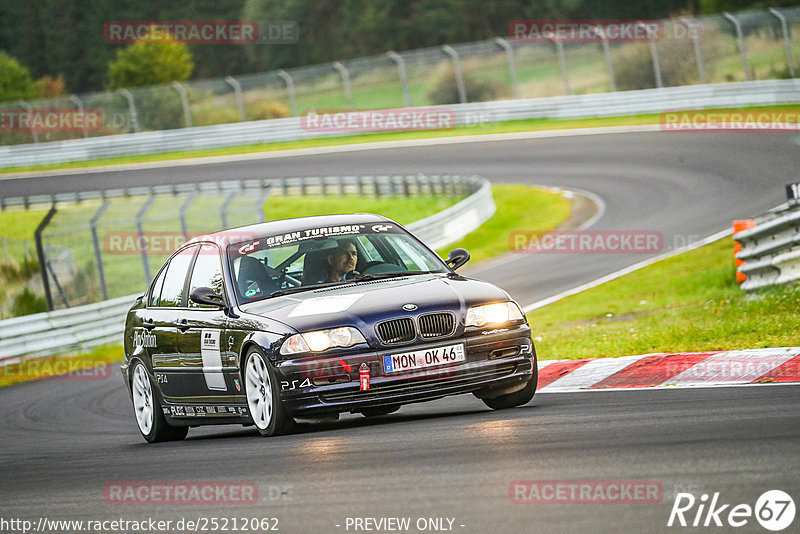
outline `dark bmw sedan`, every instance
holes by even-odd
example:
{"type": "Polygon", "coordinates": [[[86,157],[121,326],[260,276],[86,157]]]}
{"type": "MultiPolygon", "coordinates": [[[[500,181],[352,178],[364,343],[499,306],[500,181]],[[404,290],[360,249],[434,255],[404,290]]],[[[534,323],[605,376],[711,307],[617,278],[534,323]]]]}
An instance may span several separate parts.
{"type": "Polygon", "coordinates": [[[165,263],[144,295],[140,296],[127,315],[122,372],[131,394],[137,426],[148,442],[185,438],[189,427],[210,424],[253,424],[263,436],[277,435],[290,429],[296,420],[336,419],[343,411],[371,416],[390,414],[404,405],[470,392],[494,409],[511,408],[531,401],[537,384],[536,357],[525,315],[507,293],[496,286],[455,274],[470,256],[463,248],[452,251],[445,262],[398,223],[372,214],[311,217],[270,222],[198,237],[185,244],[165,263]]]}

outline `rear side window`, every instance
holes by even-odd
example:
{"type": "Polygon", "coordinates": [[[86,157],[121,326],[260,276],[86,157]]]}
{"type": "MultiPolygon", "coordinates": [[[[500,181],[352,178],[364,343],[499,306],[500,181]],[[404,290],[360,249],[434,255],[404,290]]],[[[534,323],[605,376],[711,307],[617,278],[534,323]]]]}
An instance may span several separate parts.
{"type": "MultiPolygon", "coordinates": [[[[223,294],[223,277],[221,267],[219,250],[216,246],[206,244],[201,246],[200,251],[194,266],[189,289],[189,296],[194,289],[200,287],[210,287],[218,294],[223,294]]],[[[188,306],[194,308],[200,307],[203,308],[207,307],[214,308],[214,306],[198,304],[190,300],[188,306]]]]}
{"type": "Polygon", "coordinates": [[[183,291],[189,267],[194,254],[197,248],[195,245],[184,250],[176,256],[172,258],[166,270],[166,274],[160,296],[159,307],[181,307],[183,304],[183,291]]]}
{"type": "Polygon", "coordinates": [[[158,307],[165,276],[168,268],[163,268],[152,286],[152,289],[148,304],[148,306],[153,307],[158,307]]]}

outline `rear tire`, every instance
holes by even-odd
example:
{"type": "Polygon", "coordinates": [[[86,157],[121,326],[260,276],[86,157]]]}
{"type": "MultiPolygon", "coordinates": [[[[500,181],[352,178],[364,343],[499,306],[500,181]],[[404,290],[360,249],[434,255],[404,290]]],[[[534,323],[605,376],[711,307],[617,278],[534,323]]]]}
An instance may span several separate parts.
{"type": "Polygon", "coordinates": [[[283,434],[290,430],[293,422],[286,412],[280,397],[277,380],[265,356],[258,349],[252,348],[248,353],[245,360],[243,380],[250,418],[257,429],[262,436],[273,436],[283,434]]]}
{"type": "Polygon", "coordinates": [[[150,443],[185,439],[190,427],[186,426],[182,427],[170,426],[167,422],[162,409],[157,389],[153,385],[145,366],[140,360],[133,365],[131,387],[134,413],[140,433],[150,443]]]}

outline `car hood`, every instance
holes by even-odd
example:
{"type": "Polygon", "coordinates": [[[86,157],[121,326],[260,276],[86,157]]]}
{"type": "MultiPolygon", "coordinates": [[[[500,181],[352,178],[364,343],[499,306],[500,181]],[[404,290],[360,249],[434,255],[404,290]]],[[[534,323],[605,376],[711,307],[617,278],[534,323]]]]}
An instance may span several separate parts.
{"type": "Polygon", "coordinates": [[[340,326],[357,326],[369,339],[374,323],[390,318],[406,316],[414,316],[433,311],[453,311],[462,323],[467,308],[472,305],[509,300],[508,294],[493,284],[477,280],[437,273],[428,275],[415,275],[399,278],[382,279],[317,289],[267,299],[242,305],[242,311],[280,321],[300,332],[340,326]],[[402,307],[408,304],[413,305],[417,308],[408,312],[402,307]]]}

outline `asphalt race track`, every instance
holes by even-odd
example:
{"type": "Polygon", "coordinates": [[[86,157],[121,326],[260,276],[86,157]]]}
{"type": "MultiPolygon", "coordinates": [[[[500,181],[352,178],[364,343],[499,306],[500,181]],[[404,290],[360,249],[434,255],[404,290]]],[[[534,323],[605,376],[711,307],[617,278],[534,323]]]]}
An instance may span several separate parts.
{"type": "MultiPolygon", "coordinates": [[[[405,407],[395,414],[371,420],[350,415],[335,423],[306,426],[297,434],[263,440],[254,430],[237,426],[193,429],[185,442],[146,445],[136,429],[130,403],[115,365],[109,377],[92,380],[48,380],[0,389],[0,514],[2,518],[51,519],[170,519],[278,517],[280,532],[324,533],[347,532],[347,518],[411,517],[413,533],[418,518],[451,518],[453,531],[466,533],[731,531],[732,527],[697,529],[666,526],[676,493],[719,494],[719,503],[753,505],[764,491],[780,488],[800,503],[800,388],[794,385],[558,393],[538,394],[527,407],[494,413],[470,395],[405,407]],[[109,504],[103,494],[107,483],[222,481],[256,484],[260,501],[254,505],[153,506],[109,504]],[[658,502],[647,504],[513,504],[508,489],[518,480],[572,482],[585,480],[652,481],[661,486],[658,502]]],[[[663,232],[666,248],[721,231],[733,220],[758,214],[784,201],[784,184],[797,179],[800,149],[788,135],[773,133],[688,134],[654,132],[397,148],[186,167],[0,180],[0,196],[138,184],[302,175],[422,173],[476,173],[495,181],[554,185],[591,191],[605,202],[605,213],[592,230],[651,230],[663,232]]],[[[506,288],[525,305],[640,261],[644,255],[522,255],[477,274],[506,288]]],[[[738,532],[766,532],[752,517],[738,532]]],[[[693,521],[697,506],[686,517],[693,521]]]]}

